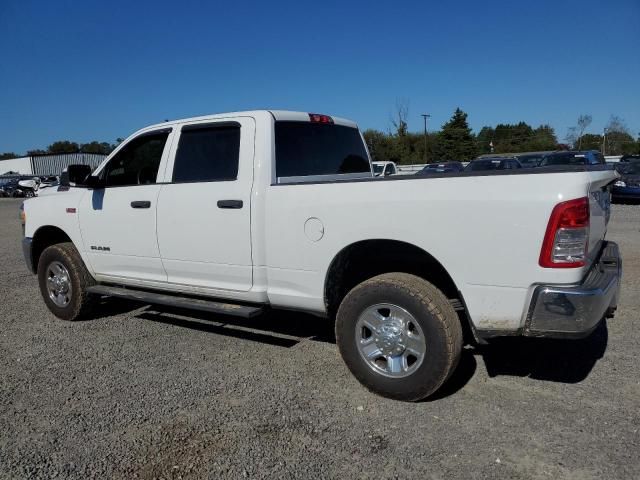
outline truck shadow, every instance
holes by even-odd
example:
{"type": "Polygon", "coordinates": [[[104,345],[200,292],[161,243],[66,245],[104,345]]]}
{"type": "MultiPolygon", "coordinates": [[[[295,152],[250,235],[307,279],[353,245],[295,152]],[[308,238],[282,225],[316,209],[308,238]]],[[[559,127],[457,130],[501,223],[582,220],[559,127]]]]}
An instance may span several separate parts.
{"type": "Polygon", "coordinates": [[[505,375],[525,377],[539,380],[566,383],[576,383],[585,379],[589,374],[599,359],[603,358],[608,342],[608,330],[605,320],[599,326],[589,337],[578,340],[559,340],[535,338],[508,338],[496,339],[488,345],[476,347],[476,354],[482,357],[490,377],[505,375]]]}
{"type": "Polygon", "coordinates": [[[307,340],[330,343],[335,343],[333,324],[330,320],[298,312],[270,310],[259,316],[249,319],[165,306],[151,306],[146,310],[135,317],[137,318],[212,333],[290,348],[299,343],[307,340]]]}
{"type": "MultiPolygon", "coordinates": [[[[588,338],[577,340],[559,340],[515,337],[495,339],[488,345],[467,345],[464,349],[457,369],[436,394],[426,401],[434,401],[451,396],[463,388],[475,375],[480,358],[484,363],[489,377],[506,376],[528,377],[535,380],[565,383],[576,383],[585,379],[606,350],[608,339],[607,322],[603,322],[588,338]]],[[[170,307],[150,306],[134,318],[267,344],[289,349],[303,341],[335,343],[334,326],[331,320],[297,312],[273,310],[252,319],[246,319],[170,307]]]]}

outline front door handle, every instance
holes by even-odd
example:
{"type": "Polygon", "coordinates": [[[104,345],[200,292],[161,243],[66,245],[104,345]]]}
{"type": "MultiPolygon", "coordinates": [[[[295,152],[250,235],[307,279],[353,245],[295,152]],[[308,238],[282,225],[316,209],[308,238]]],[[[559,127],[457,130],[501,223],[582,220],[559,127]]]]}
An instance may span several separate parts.
{"type": "Polygon", "coordinates": [[[243,201],[241,200],[220,200],[216,203],[218,207],[224,209],[241,209],[243,206],[243,201]]]}
{"type": "Polygon", "coordinates": [[[131,207],[134,208],[139,209],[143,209],[150,208],[151,206],[151,202],[149,201],[132,201],[131,203],[131,207]]]}

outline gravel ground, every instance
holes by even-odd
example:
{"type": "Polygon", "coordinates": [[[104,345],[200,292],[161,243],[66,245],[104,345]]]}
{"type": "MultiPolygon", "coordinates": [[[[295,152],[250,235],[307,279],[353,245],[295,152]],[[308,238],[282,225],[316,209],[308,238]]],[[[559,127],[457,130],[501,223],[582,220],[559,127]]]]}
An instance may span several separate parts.
{"type": "Polygon", "coordinates": [[[304,314],[276,312],[252,321],[160,309],[114,300],[105,301],[98,318],[72,324],[54,319],[42,303],[35,278],[26,271],[19,244],[18,201],[0,199],[0,261],[5,271],[0,290],[0,478],[434,478],[520,478],[625,479],[640,478],[640,369],[638,333],[640,314],[640,205],[614,205],[609,237],[620,243],[626,267],[621,303],[617,316],[585,341],[512,340],[481,348],[466,347],[460,368],[438,398],[414,405],[379,398],[362,388],[341,363],[328,322],[304,314]]]}

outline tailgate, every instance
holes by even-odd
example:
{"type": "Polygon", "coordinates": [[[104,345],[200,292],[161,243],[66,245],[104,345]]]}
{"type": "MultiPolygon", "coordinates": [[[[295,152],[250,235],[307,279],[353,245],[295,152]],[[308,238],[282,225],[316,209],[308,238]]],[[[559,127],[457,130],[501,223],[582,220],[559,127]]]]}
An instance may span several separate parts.
{"type": "Polygon", "coordinates": [[[588,257],[589,265],[595,260],[601,250],[602,242],[605,237],[610,215],[611,196],[610,191],[611,184],[618,176],[614,170],[601,170],[599,171],[590,171],[589,201],[590,205],[590,227],[588,257]]]}

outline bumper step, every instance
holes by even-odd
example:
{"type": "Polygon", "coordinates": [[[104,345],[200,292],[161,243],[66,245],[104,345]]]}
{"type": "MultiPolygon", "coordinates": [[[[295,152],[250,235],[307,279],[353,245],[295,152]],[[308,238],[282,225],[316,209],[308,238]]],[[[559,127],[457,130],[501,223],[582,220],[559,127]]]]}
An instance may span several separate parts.
{"type": "Polygon", "coordinates": [[[261,306],[257,306],[243,305],[220,302],[199,298],[172,295],[141,290],[103,285],[95,285],[87,289],[89,293],[100,295],[122,298],[138,301],[145,303],[170,306],[175,307],[210,312],[219,314],[236,316],[246,318],[251,318],[261,314],[265,309],[261,306]]]}

